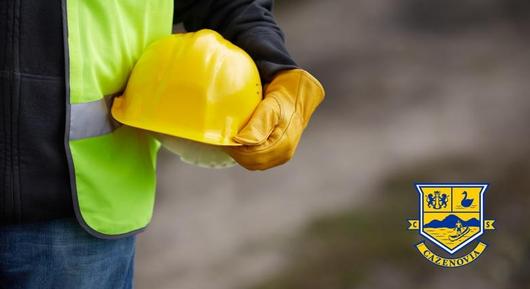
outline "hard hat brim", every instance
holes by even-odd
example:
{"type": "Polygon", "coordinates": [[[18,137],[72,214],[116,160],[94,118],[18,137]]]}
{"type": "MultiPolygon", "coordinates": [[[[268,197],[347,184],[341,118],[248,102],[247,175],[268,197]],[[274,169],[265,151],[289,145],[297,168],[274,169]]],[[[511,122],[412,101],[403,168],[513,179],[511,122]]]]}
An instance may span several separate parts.
{"type": "Polygon", "coordinates": [[[243,145],[231,139],[223,139],[210,136],[206,133],[198,133],[185,128],[172,125],[173,126],[164,126],[153,123],[148,123],[144,121],[137,121],[128,119],[123,115],[122,110],[115,105],[112,105],[111,114],[114,119],[120,123],[128,126],[156,133],[177,137],[211,145],[232,147],[243,146],[243,145]]]}

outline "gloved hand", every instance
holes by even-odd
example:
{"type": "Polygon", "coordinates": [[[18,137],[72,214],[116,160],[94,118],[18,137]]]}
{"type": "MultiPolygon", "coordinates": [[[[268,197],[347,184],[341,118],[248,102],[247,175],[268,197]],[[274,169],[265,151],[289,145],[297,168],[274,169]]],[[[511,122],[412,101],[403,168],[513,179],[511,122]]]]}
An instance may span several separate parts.
{"type": "Polygon", "coordinates": [[[234,139],[237,142],[243,144],[243,146],[227,148],[227,151],[236,162],[250,170],[265,170],[285,163],[290,160],[293,156],[302,134],[316,108],[323,101],[325,92],[320,82],[307,72],[300,69],[281,71],[266,88],[265,97],[256,109],[253,115],[247,124],[234,139]]]}

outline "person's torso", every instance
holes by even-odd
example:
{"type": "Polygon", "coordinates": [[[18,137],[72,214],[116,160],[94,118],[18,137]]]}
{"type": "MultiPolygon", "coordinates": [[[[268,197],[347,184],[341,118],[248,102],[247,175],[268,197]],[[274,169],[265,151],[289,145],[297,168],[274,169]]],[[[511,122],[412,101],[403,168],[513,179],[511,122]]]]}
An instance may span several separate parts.
{"type": "Polygon", "coordinates": [[[154,197],[156,141],[129,129],[116,129],[105,125],[110,119],[106,110],[106,100],[124,89],[130,71],[146,46],[158,38],[171,33],[173,6],[171,0],[136,1],[76,0],[6,0],[0,2],[0,225],[36,222],[77,215],[79,221],[89,232],[115,235],[140,230],[150,219],[154,197]],[[130,174],[115,174],[129,169],[130,174]]]}
{"type": "Polygon", "coordinates": [[[64,145],[65,109],[65,76],[63,30],[60,0],[39,1],[35,0],[0,0],[0,223],[19,223],[72,215],[71,202],[64,145]]]}

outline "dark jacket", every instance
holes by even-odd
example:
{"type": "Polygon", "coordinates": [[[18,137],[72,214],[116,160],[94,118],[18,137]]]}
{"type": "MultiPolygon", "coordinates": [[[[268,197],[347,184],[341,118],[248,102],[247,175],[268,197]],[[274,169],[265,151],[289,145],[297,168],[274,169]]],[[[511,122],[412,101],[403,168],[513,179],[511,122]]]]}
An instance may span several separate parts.
{"type": "MultiPolygon", "coordinates": [[[[0,224],[27,223],[74,216],[69,181],[64,141],[65,136],[66,78],[62,15],[62,0],[0,0],[0,224]]],[[[271,13],[273,0],[185,0],[175,1],[174,23],[182,22],[188,31],[195,31],[204,28],[214,29],[248,52],[257,64],[264,82],[269,82],[277,71],[297,67],[285,48],[283,36],[271,13]]]]}

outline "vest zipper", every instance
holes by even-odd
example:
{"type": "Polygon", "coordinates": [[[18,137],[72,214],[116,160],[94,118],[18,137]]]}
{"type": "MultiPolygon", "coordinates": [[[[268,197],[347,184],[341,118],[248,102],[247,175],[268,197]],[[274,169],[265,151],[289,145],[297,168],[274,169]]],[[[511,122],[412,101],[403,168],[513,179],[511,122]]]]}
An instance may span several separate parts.
{"type": "Polygon", "coordinates": [[[18,136],[17,130],[18,104],[19,92],[18,85],[19,81],[16,76],[16,72],[19,70],[18,63],[18,51],[17,49],[19,40],[17,34],[20,30],[16,27],[19,25],[18,12],[19,1],[7,2],[12,5],[7,9],[8,38],[6,49],[8,55],[13,55],[12,59],[6,58],[7,83],[5,102],[5,143],[4,159],[5,163],[5,178],[4,182],[5,196],[4,204],[5,208],[5,217],[8,222],[19,222],[21,217],[20,210],[20,199],[17,181],[18,171],[17,158],[18,160],[17,147],[18,144],[16,139],[18,136]]]}
{"type": "Polygon", "coordinates": [[[13,217],[15,222],[21,222],[21,200],[19,178],[19,163],[18,126],[18,122],[20,111],[19,105],[20,103],[20,78],[17,73],[20,72],[19,57],[19,46],[20,24],[20,0],[13,1],[13,22],[12,33],[13,71],[11,75],[12,79],[11,110],[11,158],[11,186],[13,201],[13,217]]]}
{"type": "Polygon", "coordinates": [[[2,220],[9,222],[12,218],[12,202],[13,198],[9,183],[11,173],[10,156],[11,155],[10,148],[10,137],[11,101],[12,96],[11,85],[12,81],[11,64],[9,61],[10,50],[12,46],[8,44],[11,43],[12,36],[11,7],[10,2],[3,2],[5,14],[1,16],[6,20],[6,35],[3,43],[5,52],[4,58],[5,64],[4,70],[5,70],[3,91],[4,95],[1,100],[2,100],[3,133],[2,138],[3,138],[2,165],[2,185],[1,189],[2,201],[0,205],[2,205],[2,220]]]}

